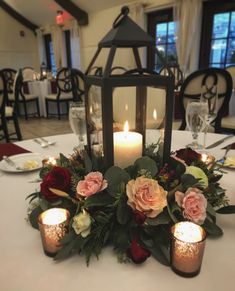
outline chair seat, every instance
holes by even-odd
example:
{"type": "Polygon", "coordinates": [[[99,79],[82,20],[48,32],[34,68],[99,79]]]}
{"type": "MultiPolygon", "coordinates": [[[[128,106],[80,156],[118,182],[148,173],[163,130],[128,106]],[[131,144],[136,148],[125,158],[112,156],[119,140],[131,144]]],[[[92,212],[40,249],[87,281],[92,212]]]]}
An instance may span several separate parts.
{"type": "MultiPolygon", "coordinates": [[[[64,100],[73,99],[73,96],[69,94],[61,94],[59,98],[59,100],[64,100]]],[[[46,95],[46,99],[51,100],[56,100],[57,98],[57,94],[48,94],[50,95],[46,95]]]]}
{"type": "Polygon", "coordinates": [[[222,128],[235,129],[235,116],[229,116],[222,118],[221,125],[222,128]]]}
{"type": "MultiPolygon", "coordinates": [[[[38,96],[30,94],[24,94],[25,99],[26,101],[29,100],[33,100],[38,98],[38,96]]],[[[21,97],[19,101],[22,101],[22,99],[21,97]]]]}
{"type": "Polygon", "coordinates": [[[15,97],[13,93],[8,93],[8,100],[10,101],[14,101],[15,99],[15,97]]]}
{"type": "Polygon", "coordinates": [[[6,106],[5,109],[5,116],[8,117],[12,117],[13,113],[13,107],[9,106],[6,106]]]}

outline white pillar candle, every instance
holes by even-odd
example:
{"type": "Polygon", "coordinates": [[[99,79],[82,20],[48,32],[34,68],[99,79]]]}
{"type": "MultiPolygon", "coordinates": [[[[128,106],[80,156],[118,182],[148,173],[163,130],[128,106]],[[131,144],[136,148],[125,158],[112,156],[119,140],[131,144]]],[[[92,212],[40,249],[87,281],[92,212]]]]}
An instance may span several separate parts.
{"type": "Polygon", "coordinates": [[[115,132],[113,137],[114,139],[114,165],[124,168],[134,163],[136,159],[137,159],[142,156],[142,148],[143,138],[141,134],[136,132],[129,132],[128,129],[128,123],[126,120],[123,132],[115,132]]]}

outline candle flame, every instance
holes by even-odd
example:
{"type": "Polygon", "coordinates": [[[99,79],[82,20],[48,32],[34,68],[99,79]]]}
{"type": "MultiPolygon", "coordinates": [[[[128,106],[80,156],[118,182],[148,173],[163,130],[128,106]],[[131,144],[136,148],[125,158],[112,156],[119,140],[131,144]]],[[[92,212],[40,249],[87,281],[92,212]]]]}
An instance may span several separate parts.
{"type": "Polygon", "coordinates": [[[201,160],[205,163],[206,162],[208,157],[207,154],[203,153],[201,156],[201,160]]]}
{"type": "Polygon", "coordinates": [[[125,110],[128,111],[128,104],[125,105],[125,110]]]}
{"type": "Polygon", "coordinates": [[[202,240],[203,238],[202,229],[200,226],[190,222],[180,222],[175,225],[174,236],[178,239],[185,242],[192,243],[198,242],[202,240]]]}
{"type": "Polygon", "coordinates": [[[156,109],[154,109],[153,114],[154,121],[155,120],[157,120],[157,113],[156,109]]]}
{"type": "Polygon", "coordinates": [[[129,126],[128,121],[125,121],[124,127],[124,131],[126,134],[129,130],[129,126]]]}
{"type": "Polygon", "coordinates": [[[92,113],[93,115],[93,110],[91,105],[90,107],[90,111],[89,109],[91,115],[92,113]]]}
{"type": "Polygon", "coordinates": [[[48,162],[48,164],[52,165],[56,165],[57,163],[55,158],[53,157],[49,157],[48,162]]]}
{"type": "Polygon", "coordinates": [[[48,225],[54,225],[59,224],[67,220],[66,210],[64,209],[53,208],[46,211],[42,214],[42,223],[48,225]]]}

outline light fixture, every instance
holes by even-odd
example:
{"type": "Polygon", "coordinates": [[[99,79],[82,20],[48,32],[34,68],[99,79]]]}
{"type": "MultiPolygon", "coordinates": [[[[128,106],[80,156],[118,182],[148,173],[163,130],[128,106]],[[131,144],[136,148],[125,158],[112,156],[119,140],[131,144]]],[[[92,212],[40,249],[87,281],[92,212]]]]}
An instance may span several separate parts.
{"type": "Polygon", "coordinates": [[[63,26],[64,22],[63,11],[62,10],[58,10],[57,12],[56,19],[56,24],[60,26],[63,26]]]}

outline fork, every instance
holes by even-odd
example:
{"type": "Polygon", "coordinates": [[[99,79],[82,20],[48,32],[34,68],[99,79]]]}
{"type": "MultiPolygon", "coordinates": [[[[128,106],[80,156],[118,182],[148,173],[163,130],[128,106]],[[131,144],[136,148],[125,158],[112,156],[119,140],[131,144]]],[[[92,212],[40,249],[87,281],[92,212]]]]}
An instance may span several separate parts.
{"type": "Polygon", "coordinates": [[[41,141],[35,138],[34,140],[33,138],[33,141],[40,145],[42,148],[45,148],[49,146],[50,145],[44,142],[41,142],[41,141]]]}
{"type": "Polygon", "coordinates": [[[49,141],[42,137],[39,138],[44,142],[49,145],[54,145],[56,142],[55,141],[51,142],[53,141],[49,141]]]}
{"type": "Polygon", "coordinates": [[[22,171],[23,169],[23,168],[16,165],[14,161],[7,156],[3,156],[3,160],[12,167],[13,167],[17,170],[22,171]]]}

